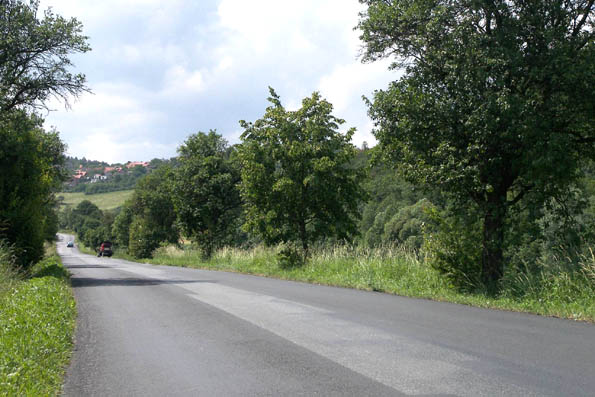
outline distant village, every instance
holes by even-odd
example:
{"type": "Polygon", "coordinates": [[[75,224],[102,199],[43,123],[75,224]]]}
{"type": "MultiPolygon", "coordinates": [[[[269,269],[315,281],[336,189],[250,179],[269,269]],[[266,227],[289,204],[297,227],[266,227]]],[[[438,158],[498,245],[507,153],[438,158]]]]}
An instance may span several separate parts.
{"type": "Polygon", "coordinates": [[[114,166],[85,167],[81,164],[78,169],[74,170],[69,185],[74,186],[82,182],[93,183],[100,181],[108,181],[116,175],[121,175],[131,173],[134,168],[139,166],[146,168],[150,167],[150,163],[143,161],[131,161],[121,166],[118,165],[114,166]]]}

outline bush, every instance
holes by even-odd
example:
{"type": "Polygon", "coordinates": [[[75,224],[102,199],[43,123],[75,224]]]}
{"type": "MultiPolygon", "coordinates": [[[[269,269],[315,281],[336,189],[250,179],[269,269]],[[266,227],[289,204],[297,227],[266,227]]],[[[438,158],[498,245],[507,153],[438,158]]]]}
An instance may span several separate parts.
{"type": "Polygon", "coordinates": [[[420,249],[423,243],[423,229],[425,225],[429,220],[428,209],[433,207],[432,203],[426,199],[422,199],[413,205],[407,206],[402,208],[386,222],[382,239],[384,244],[389,243],[394,243],[405,246],[410,249],[420,249]]]}
{"type": "Polygon", "coordinates": [[[146,219],[141,217],[135,216],[130,224],[129,247],[129,253],[137,258],[151,258],[153,251],[159,247],[162,240],[156,236],[146,219]]]}
{"type": "Polygon", "coordinates": [[[467,214],[456,214],[441,212],[434,208],[428,208],[428,214],[434,226],[432,232],[428,232],[425,237],[424,248],[429,257],[429,261],[432,267],[444,275],[453,286],[461,291],[475,291],[481,286],[481,256],[482,252],[481,235],[481,223],[474,217],[467,214]]]}
{"type": "Polygon", "coordinates": [[[280,245],[280,249],[276,256],[278,266],[282,269],[289,269],[304,266],[306,259],[303,250],[294,244],[288,243],[289,244],[280,245]]]}

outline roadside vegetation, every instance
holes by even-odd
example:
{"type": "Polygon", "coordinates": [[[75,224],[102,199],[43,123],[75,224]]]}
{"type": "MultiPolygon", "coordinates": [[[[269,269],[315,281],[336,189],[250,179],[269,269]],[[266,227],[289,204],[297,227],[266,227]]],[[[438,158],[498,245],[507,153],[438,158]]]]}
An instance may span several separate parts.
{"type": "Polygon", "coordinates": [[[141,259],[209,266],[446,300],[592,320],[594,299],[593,258],[591,250],[595,245],[595,92],[593,86],[595,58],[594,2],[458,1],[445,2],[360,0],[365,7],[357,27],[361,33],[363,61],[370,62],[389,57],[401,72],[398,79],[366,100],[377,146],[356,148],[350,140],[354,132],[333,114],[333,106],[316,92],[303,99],[298,110],[287,110],[272,87],[263,116],[253,121],[239,121],[243,132],[237,145],[230,145],[214,130],[192,134],[178,149],[179,157],[141,179],[121,210],[104,211],[85,200],[61,218],[61,227],[75,231],[84,244],[95,248],[101,240],[112,240],[122,253],[141,259]],[[190,247],[178,243],[183,238],[191,242],[190,247]]]}
{"type": "MultiPolygon", "coordinates": [[[[156,250],[152,259],[144,259],[143,262],[155,264],[237,272],[319,284],[385,292],[404,296],[436,300],[504,310],[519,311],[584,321],[595,322],[595,257],[584,257],[578,271],[560,270],[555,263],[542,264],[540,272],[529,276],[523,273],[506,273],[498,298],[484,293],[462,292],[453,287],[431,264],[429,260],[404,247],[392,246],[371,248],[349,245],[337,245],[313,248],[310,261],[301,266],[292,266],[279,260],[278,253],[283,250],[283,246],[268,247],[262,246],[246,249],[226,247],[216,251],[209,259],[205,259],[200,250],[189,248],[183,249],[173,246],[162,247],[156,250]]],[[[128,260],[134,257],[126,256],[128,260]]]]}
{"type": "Polygon", "coordinates": [[[85,76],[72,71],[71,55],[90,51],[86,38],[82,33],[82,25],[74,18],[62,18],[50,9],[40,12],[38,1],[4,0],[0,2],[0,128],[0,396],[39,396],[56,395],[60,393],[65,368],[70,358],[76,311],[67,273],[55,252],[45,253],[44,244],[53,244],[59,226],[55,193],[59,191],[67,177],[64,165],[66,145],[60,140],[58,131],[45,129],[43,116],[49,108],[49,100],[61,99],[65,102],[88,90],[85,84],[85,76]]]}
{"type": "Polygon", "coordinates": [[[3,244],[0,248],[0,331],[0,394],[9,396],[58,395],[61,389],[65,369],[70,359],[76,315],[76,309],[67,271],[63,267],[55,250],[48,252],[47,257],[24,272],[15,271],[15,252],[8,246],[3,244]]]}

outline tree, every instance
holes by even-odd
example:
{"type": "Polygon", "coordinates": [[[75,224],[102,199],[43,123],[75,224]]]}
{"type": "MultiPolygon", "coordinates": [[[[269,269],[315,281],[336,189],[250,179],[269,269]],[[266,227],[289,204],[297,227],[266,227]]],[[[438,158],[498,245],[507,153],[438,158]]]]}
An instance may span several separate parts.
{"type": "Polygon", "coordinates": [[[595,75],[595,51],[594,0],[555,1],[488,0],[472,1],[468,0],[398,1],[361,0],[368,7],[358,24],[364,44],[363,61],[371,61],[390,56],[397,57],[391,68],[405,67],[405,74],[385,90],[376,91],[368,110],[376,125],[375,133],[385,160],[392,162],[411,181],[436,185],[452,196],[461,208],[476,207],[481,217],[482,263],[481,279],[490,292],[496,292],[503,273],[503,248],[506,230],[505,218],[512,207],[518,204],[540,206],[552,198],[563,195],[580,176],[583,162],[594,157],[595,75]]]}
{"type": "Polygon", "coordinates": [[[42,120],[34,115],[30,116],[20,110],[0,118],[0,239],[5,239],[13,245],[21,266],[27,266],[41,258],[43,254],[43,242],[53,221],[53,194],[66,178],[62,168],[64,159],[64,145],[60,140],[56,132],[45,132],[42,127],[42,120]]]}
{"type": "Polygon", "coordinates": [[[200,246],[205,257],[210,257],[214,249],[232,242],[237,233],[241,211],[241,201],[237,186],[239,179],[239,172],[230,159],[232,149],[222,137],[212,129],[208,134],[203,132],[191,135],[178,150],[179,154],[179,167],[175,169],[175,175],[173,189],[173,198],[178,220],[185,234],[200,246]]]}
{"type": "Polygon", "coordinates": [[[354,129],[349,129],[345,135],[337,130],[345,121],[332,116],[332,105],[315,92],[311,97],[303,99],[301,108],[295,111],[287,111],[282,105],[279,97],[271,87],[269,100],[270,104],[262,118],[253,123],[239,122],[245,130],[241,137],[243,141],[239,148],[242,181],[241,188],[247,218],[246,229],[262,238],[268,243],[285,242],[300,242],[305,255],[313,242],[325,238],[348,239],[357,233],[356,221],[360,218],[358,205],[365,195],[361,186],[362,170],[350,166],[356,155],[356,149],[350,142],[354,129]]]}
{"type": "Polygon", "coordinates": [[[132,204],[130,200],[129,200],[124,203],[120,212],[116,217],[112,226],[112,233],[115,239],[115,242],[118,246],[128,250],[129,246],[130,226],[132,222],[133,216],[132,209],[131,211],[132,204]]]}
{"type": "Polygon", "coordinates": [[[67,19],[52,13],[51,8],[45,11],[43,18],[39,19],[37,15],[39,2],[34,0],[28,3],[23,0],[0,0],[0,72],[0,113],[8,112],[16,108],[47,108],[46,102],[51,96],[61,98],[68,104],[68,96],[76,96],[87,89],[85,85],[85,76],[81,74],[72,74],[68,69],[73,65],[69,57],[71,53],[83,53],[90,50],[86,37],[82,35],[82,24],[73,18],[67,19]]]}
{"type": "Polygon", "coordinates": [[[176,214],[174,208],[170,183],[173,178],[173,173],[170,167],[165,164],[151,173],[147,175],[138,182],[132,198],[127,204],[128,208],[122,211],[122,216],[117,223],[120,228],[128,222],[129,235],[128,240],[128,247],[131,254],[137,257],[150,257],[152,253],[162,242],[177,243],[179,239],[179,234],[176,224],[176,214]]]}

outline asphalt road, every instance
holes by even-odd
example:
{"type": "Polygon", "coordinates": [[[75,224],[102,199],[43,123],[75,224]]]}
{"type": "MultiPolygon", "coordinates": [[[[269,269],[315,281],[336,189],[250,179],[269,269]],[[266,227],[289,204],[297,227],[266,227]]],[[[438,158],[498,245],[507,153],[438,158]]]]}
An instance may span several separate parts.
{"type": "Polygon", "coordinates": [[[595,326],[571,321],[406,298],[378,293],[312,285],[231,273],[139,264],[111,258],[100,258],[81,254],[61,240],[57,248],[71,274],[79,312],[74,355],[64,384],[64,395],[69,396],[287,396],[309,395],[332,396],[437,395],[486,396],[595,396],[595,326]]]}

